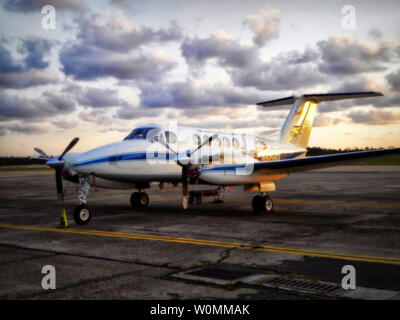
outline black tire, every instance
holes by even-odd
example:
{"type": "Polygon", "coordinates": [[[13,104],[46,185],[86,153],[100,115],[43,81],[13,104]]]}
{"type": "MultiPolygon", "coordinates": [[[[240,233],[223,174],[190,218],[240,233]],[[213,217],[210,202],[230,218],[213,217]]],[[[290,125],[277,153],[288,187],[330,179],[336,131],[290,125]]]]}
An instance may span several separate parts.
{"type": "Polygon", "coordinates": [[[149,202],[149,198],[147,194],[143,192],[136,192],[132,194],[130,199],[131,207],[136,208],[143,208],[148,206],[149,202]]]}
{"type": "Polygon", "coordinates": [[[193,204],[195,200],[195,199],[193,195],[190,195],[189,198],[189,204],[193,204]]]}
{"type": "Polygon", "coordinates": [[[253,197],[252,204],[253,213],[259,213],[263,211],[263,209],[264,197],[260,195],[257,195],[253,197]]]}
{"type": "Polygon", "coordinates": [[[258,195],[253,198],[252,204],[253,212],[256,213],[265,213],[269,214],[274,212],[274,203],[272,197],[268,196],[264,196],[258,195]]]}
{"type": "Polygon", "coordinates": [[[91,209],[85,204],[81,204],[77,206],[76,206],[73,213],[73,217],[75,222],[79,225],[84,225],[88,223],[90,221],[92,213],[91,214],[91,209]]]}
{"type": "Polygon", "coordinates": [[[195,200],[196,202],[196,204],[201,205],[202,201],[202,196],[200,195],[198,196],[197,196],[195,200]]]}

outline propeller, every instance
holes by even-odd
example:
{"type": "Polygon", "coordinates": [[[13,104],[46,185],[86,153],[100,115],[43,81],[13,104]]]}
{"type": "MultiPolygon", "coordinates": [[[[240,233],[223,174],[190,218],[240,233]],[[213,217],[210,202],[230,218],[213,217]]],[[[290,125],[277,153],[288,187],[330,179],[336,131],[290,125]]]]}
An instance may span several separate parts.
{"type": "Polygon", "coordinates": [[[66,153],[72,149],[76,144],[79,140],[79,138],[77,137],[73,139],[65,149],[61,155],[59,156],[58,160],[62,160],[62,159],[66,153]]]}
{"type": "Polygon", "coordinates": [[[35,151],[41,155],[43,160],[47,160],[46,163],[48,166],[55,169],[55,173],[56,187],[58,198],[59,200],[63,200],[63,195],[62,174],[62,170],[64,166],[64,162],[63,158],[67,152],[69,152],[76,144],[79,140],[80,139],[76,137],[71,141],[60,156],[51,158],[42,150],[39,148],[34,148],[34,152],[35,151]]]}
{"type": "Polygon", "coordinates": [[[35,151],[40,154],[43,158],[48,159],[50,158],[44,151],[39,148],[34,148],[34,152],[35,151]]]}
{"type": "Polygon", "coordinates": [[[219,136],[215,134],[205,141],[192,151],[188,151],[181,157],[175,150],[171,148],[167,142],[162,139],[158,141],[160,143],[170,151],[175,154],[177,164],[182,167],[181,183],[182,181],[182,200],[183,208],[187,210],[188,180],[188,171],[192,164],[190,161],[191,156],[197,151],[204,147],[206,145],[210,145],[212,141],[219,136]]]}

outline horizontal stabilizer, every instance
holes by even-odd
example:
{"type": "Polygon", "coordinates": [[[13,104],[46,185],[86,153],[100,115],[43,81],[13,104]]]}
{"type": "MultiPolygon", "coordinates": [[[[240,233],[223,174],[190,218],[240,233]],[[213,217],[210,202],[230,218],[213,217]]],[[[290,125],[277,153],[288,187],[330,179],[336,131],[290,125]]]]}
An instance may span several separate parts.
{"type": "Polygon", "coordinates": [[[300,98],[304,98],[305,101],[311,101],[315,103],[319,103],[323,101],[329,101],[349,99],[358,98],[370,97],[383,96],[380,92],[369,91],[367,92],[363,92],[341,93],[315,94],[306,94],[302,96],[298,97],[294,96],[272,100],[257,103],[257,105],[268,107],[285,105],[289,105],[294,103],[295,99],[300,98]]]}

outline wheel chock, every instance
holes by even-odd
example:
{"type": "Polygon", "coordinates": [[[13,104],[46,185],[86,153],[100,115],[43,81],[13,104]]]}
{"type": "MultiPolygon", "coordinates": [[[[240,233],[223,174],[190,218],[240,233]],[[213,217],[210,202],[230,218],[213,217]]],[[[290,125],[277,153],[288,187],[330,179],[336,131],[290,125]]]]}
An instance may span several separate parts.
{"type": "Polygon", "coordinates": [[[60,225],[57,227],[62,228],[68,228],[69,226],[68,227],[68,222],[67,218],[66,211],[67,210],[63,209],[60,220],[60,225]]]}

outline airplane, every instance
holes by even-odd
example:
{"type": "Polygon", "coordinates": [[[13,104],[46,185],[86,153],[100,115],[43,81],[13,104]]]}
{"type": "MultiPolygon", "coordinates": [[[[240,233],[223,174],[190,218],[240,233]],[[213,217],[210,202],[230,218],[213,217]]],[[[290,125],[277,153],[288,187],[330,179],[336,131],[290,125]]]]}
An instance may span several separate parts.
{"type": "Polygon", "coordinates": [[[307,157],[307,147],[317,106],[320,102],[348,99],[383,96],[380,92],[362,92],[315,94],[307,94],[256,103],[264,108],[291,105],[290,110],[280,131],[279,141],[268,138],[261,134],[244,132],[238,133],[231,130],[214,130],[166,125],[149,125],[136,128],[122,140],[98,147],[83,153],[69,153],[80,138],[73,139],[60,156],[50,157],[40,148],[34,148],[41,156],[36,158],[55,170],[56,188],[59,199],[64,197],[62,178],[79,184],[78,192],[79,204],[74,208],[73,216],[76,224],[85,225],[91,220],[92,210],[87,204],[87,198],[91,186],[103,188],[126,189],[137,189],[130,197],[131,206],[136,209],[148,207],[149,197],[145,191],[153,183],[159,183],[159,188],[163,192],[165,183],[182,184],[182,205],[185,210],[195,201],[200,205],[202,197],[211,195],[220,200],[225,187],[242,186],[245,191],[258,191],[252,201],[253,212],[271,214],[274,210],[274,201],[269,193],[275,191],[275,182],[293,173],[357,162],[366,159],[396,156],[400,155],[400,148],[383,149],[307,157]],[[189,186],[195,184],[213,186],[218,189],[195,191],[189,191],[189,186]]]}

